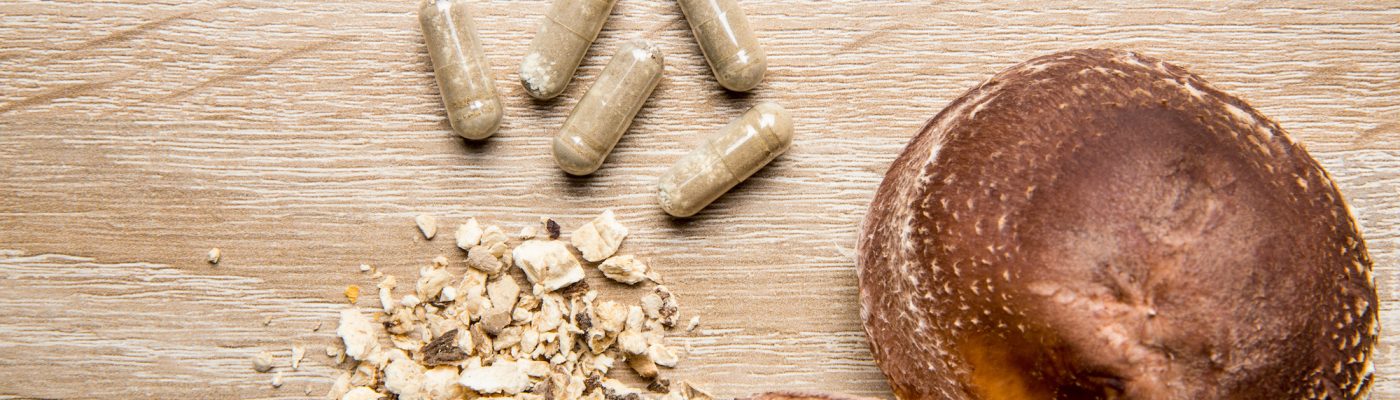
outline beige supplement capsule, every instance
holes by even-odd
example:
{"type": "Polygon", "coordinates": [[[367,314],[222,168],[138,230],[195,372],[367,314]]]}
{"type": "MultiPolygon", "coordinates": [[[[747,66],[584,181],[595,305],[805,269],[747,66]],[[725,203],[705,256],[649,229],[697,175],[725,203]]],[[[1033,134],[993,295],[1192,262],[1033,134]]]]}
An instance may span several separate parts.
{"type": "Polygon", "coordinates": [[[455,132],[464,138],[476,140],[488,138],[499,128],[503,113],[502,104],[490,73],[490,67],[485,59],[468,7],[468,0],[426,0],[420,5],[419,16],[426,43],[450,124],[455,132]]]}
{"type": "Polygon", "coordinates": [[[728,90],[741,92],[750,90],[760,83],[766,72],[766,56],[749,25],[748,20],[736,0],[677,0],[706,59],[719,83],[728,90]]]}
{"type": "Polygon", "coordinates": [[[790,114],[782,107],[770,101],[755,106],[710,137],[698,148],[678,161],[659,181],[659,201],[663,210],[672,216],[685,217],[693,215],[767,164],[790,147],[793,136],[793,125],[790,114]]]}
{"type": "Polygon", "coordinates": [[[566,172],[573,175],[587,175],[597,170],[631,124],[634,117],[642,107],[662,78],[664,67],[663,53],[655,44],[641,39],[623,43],[596,81],[574,107],[553,143],[553,151],[557,164],[566,172]]]}
{"type": "Polygon", "coordinates": [[[523,87],[530,96],[542,100],[554,98],[564,91],[589,48],[601,30],[616,0],[554,0],[544,18],[536,35],[532,40],[529,51],[521,63],[519,74],[523,87]]]}

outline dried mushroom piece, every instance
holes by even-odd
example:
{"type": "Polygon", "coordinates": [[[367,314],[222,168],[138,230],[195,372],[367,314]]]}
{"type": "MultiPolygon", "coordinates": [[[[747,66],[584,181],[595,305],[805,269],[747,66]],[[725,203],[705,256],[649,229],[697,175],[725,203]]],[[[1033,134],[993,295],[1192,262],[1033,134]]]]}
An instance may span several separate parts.
{"type": "Polygon", "coordinates": [[[423,357],[423,364],[430,366],[452,364],[464,359],[468,356],[458,345],[459,329],[453,329],[434,339],[423,347],[420,351],[423,357]]]}
{"type": "Polygon", "coordinates": [[[437,223],[436,218],[431,215],[423,214],[415,216],[415,223],[424,237],[424,238],[429,240],[433,239],[437,231],[437,223]]]}
{"type": "Polygon", "coordinates": [[[483,394],[506,394],[511,395],[520,393],[532,387],[531,377],[543,376],[548,373],[547,364],[537,361],[518,360],[514,361],[499,361],[489,366],[469,366],[462,371],[459,380],[459,385],[483,394]]]}
{"type": "Polygon", "coordinates": [[[494,353],[494,348],[491,337],[485,332],[481,323],[470,326],[469,331],[472,342],[475,346],[474,353],[486,358],[490,358],[494,353]]]}
{"type": "Polygon", "coordinates": [[[378,400],[384,398],[384,395],[373,390],[372,388],[362,386],[351,389],[342,396],[338,398],[342,400],[378,400]]]}
{"type": "Polygon", "coordinates": [[[262,351],[254,356],[252,363],[254,370],[258,372],[269,372],[273,367],[273,356],[268,351],[262,351]]]}
{"type": "Polygon", "coordinates": [[[581,264],[567,248],[563,242],[555,241],[529,240],[516,247],[512,254],[516,266],[521,269],[532,283],[542,286],[545,292],[554,291],[582,280],[584,276],[581,264]]]}
{"type": "Polygon", "coordinates": [[[522,240],[528,240],[535,239],[538,235],[538,228],[532,225],[527,225],[522,227],[516,237],[522,240]]]}
{"type": "Polygon", "coordinates": [[[592,262],[603,261],[615,253],[629,232],[627,228],[617,221],[612,210],[608,208],[598,217],[574,231],[571,236],[571,242],[580,252],[585,260],[592,262]]]}
{"type": "Polygon", "coordinates": [[[561,226],[557,222],[552,219],[546,219],[545,223],[547,235],[548,239],[553,240],[558,239],[561,234],[561,226]]]}
{"type": "Polygon", "coordinates": [[[395,394],[400,398],[420,398],[423,386],[424,376],[426,372],[425,368],[403,354],[402,350],[396,350],[390,355],[391,361],[383,370],[384,376],[384,388],[395,394]]]}
{"type": "Polygon", "coordinates": [[[305,347],[299,344],[294,344],[291,349],[290,363],[292,370],[298,370],[301,362],[305,355],[305,347]]]}
{"type": "Polygon", "coordinates": [[[489,300],[486,294],[486,287],[489,278],[485,272],[474,269],[467,269],[458,286],[458,307],[464,314],[459,316],[459,320],[466,323],[480,319],[489,306],[489,300]]]}
{"type": "Polygon", "coordinates": [[[459,371],[457,367],[453,366],[442,366],[429,369],[425,372],[422,387],[422,392],[427,400],[444,400],[457,399],[462,397],[462,387],[458,384],[459,376],[459,371]]]}
{"type": "Polygon", "coordinates": [[[420,277],[416,284],[415,293],[420,300],[426,301],[438,297],[442,290],[450,284],[452,277],[445,267],[439,267],[436,262],[434,266],[421,268],[420,271],[420,277]]]}
{"type": "Polygon", "coordinates": [[[654,380],[648,385],[647,389],[653,392],[660,393],[669,393],[670,389],[671,383],[669,379],[659,378],[654,380]]]}
{"type": "Polygon", "coordinates": [[[491,308],[485,311],[481,319],[481,323],[484,329],[494,337],[498,332],[512,321],[515,305],[519,298],[521,291],[513,276],[504,274],[487,283],[487,294],[490,300],[491,308]]]}
{"type": "Polygon", "coordinates": [[[628,309],[625,328],[617,337],[617,347],[625,354],[630,355],[640,355],[646,353],[647,345],[647,338],[644,332],[645,328],[645,323],[644,314],[641,307],[633,306],[628,309]]]}
{"type": "Polygon", "coordinates": [[[674,350],[659,343],[653,343],[647,348],[647,353],[657,365],[669,368],[675,368],[679,361],[679,357],[674,350]]]}
{"type": "Polygon", "coordinates": [[[606,301],[599,304],[595,309],[595,314],[591,320],[592,329],[587,332],[587,344],[594,354],[601,353],[613,345],[617,336],[625,327],[628,311],[627,307],[611,301],[606,301]]]}
{"type": "Polygon", "coordinates": [[[459,226],[455,234],[456,246],[462,250],[466,251],[480,243],[483,233],[483,231],[478,222],[475,218],[470,218],[467,222],[459,226]]]}
{"type": "Polygon", "coordinates": [[[647,265],[632,255],[618,255],[609,258],[598,265],[598,269],[604,274],[604,276],[615,281],[631,285],[636,284],[648,278],[647,274],[649,269],[647,265]]]}
{"type": "Polygon", "coordinates": [[[694,400],[714,400],[714,396],[705,391],[695,387],[687,382],[682,382],[680,392],[685,399],[694,400]]]}
{"type": "MultiPolygon", "coordinates": [[[[388,319],[382,323],[387,333],[394,335],[405,335],[417,330],[417,319],[415,315],[415,310],[408,304],[403,307],[397,308],[392,313],[388,314],[388,319]]],[[[406,299],[412,296],[405,296],[406,299]]]]}
{"type": "Polygon", "coordinates": [[[337,334],[342,340],[345,346],[345,354],[356,360],[366,361],[370,355],[380,350],[380,345],[377,337],[375,324],[367,318],[355,308],[342,310],[339,327],[337,329],[337,334]]]}
{"type": "Polygon", "coordinates": [[[679,317],[679,310],[678,301],[675,295],[665,286],[656,286],[653,293],[644,296],[641,301],[643,310],[648,318],[658,320],[664,326],[668,328],[674,327],[679,317]]]}
{"type": "Polygon", "coordinates": [[[347,300],[352,304],[356,302],[359,296],[361,290],[359,286],[351,284],[353,285],[347,285],[343,293],[347,300]]]}
{"type": "Polygon", "coordinates": [[[500,273],[503,269],[504,265],[497,256],[493,254],[490,248],[483,246],[474,246],[469,249],[466,263],[470,267],[492,275],[500,273]]]}
{"type": "Polygon", "coordinates": [[[519,344],[522,338],[523,328],[519,326],[508,326],[500,331],[494,338],[493,347],[493,351],[499,351],[510,348],[519,344]]]}
{"type": "Polygon", "coordinates": [[[499,226],[491,225],[484,228],[480,241],[480,245],[491,248],[497,245],[504,245],[510,238],[503,232],[499,226]]]}

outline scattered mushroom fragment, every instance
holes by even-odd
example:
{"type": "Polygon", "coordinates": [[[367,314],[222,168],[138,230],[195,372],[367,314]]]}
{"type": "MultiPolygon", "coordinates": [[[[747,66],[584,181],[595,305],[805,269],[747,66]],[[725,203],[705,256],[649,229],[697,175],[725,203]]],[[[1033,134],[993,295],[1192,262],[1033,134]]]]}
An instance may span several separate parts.
{"type": "Polygon", "coordinates": [[[679,357],[674,350],[659,343],[653,343],[648,348],[647,353],[657,365],[673,368],[679,363],[679,357]]]}
{"type": "Polygon", "coordinates": [[[561,233],[561,226],[557,222],[552,219],[546,219],[545,223],[548,239],[553,240],[558,239],[561,233]]]}
{"type": "Polygon", "coordinates": [[[479,244],[488,248],[492,248],[499,244],[504,244],[510,239],[499,226],[491,225],[483,229],[479,244]]]}
{"type": "Polygon", "coordinates": [[[422,390],[427,400],[447,400],[460,398],[462,394],[462,390],[458,383],[459,377],[459,369],[454,366],[441,366],[433,368],[427,370],[424,374],[422,390]]]}
{"type": "Polygon", "coordinates": [[[392,312],[397,305],[392,296],[392,290],[396,287],[397,283],[395,276],[386,276],[381,282],[377,284],[379,291],[379,298],[383,311],[387,313],[392,312]]]}
{"type": "Polygon", "coordinates": [[[342,311],[340,324],[337,330],[337,335],[342,338],[346,349],[345,354],[357,360],[366,360],[369,355],[378,351],[380,346],[377,337],[374,324],[356,309],[350,308],[342,311]]]}
{"type": "Polygon", "coordinates": [[[385,396],[368,387],[357,387],[345,393],[340,399],[343,400],[376,400],[381,399],[385,396]]]}
{"type": "Polygon", "coordinates": [[[486,367],[478,366],[469,366],[461,373],[459,383],[464,387],[485,394],[516,394],[524,391],[532,385],[530,377],[544,375],[547,370],[544,363],[536,361],[500,361],[486,367]]]}
{"type": "Polygon", "coordinates": [[[469,249],[466,264],[470,267],[493,275],[501,272],[504,265],[496,256],[494,256],[489,248],[482,246],[475,246],[469,249]]]}
{"type": "Polygon", "coordinates": [[[612,210],[608,209],[595,219],[575,230],[571,236],[571,242],[580,252],[585,260],[592,262],[602,261],[613,255],[618,249],[629,232],[627,228],[617,221],[612,210]]]}
{"type": "Polygon", "coordinates": [[[516,247],[512,253],[515,265],[523,271],[532,284],[542,285],[545,292],[553,291],[577,282],[585,277],[580,263],[567,248],[563,242],[555,240],[546,241],[538,240],[529,240],[516,247]]]}
{"type": "Polygon", "coordinates": [[[346,287],[343,293],[347,300],[351,303],[355,303],[357,300],[361,290],[359,286],[351,284],[346,287]]]}
{"type": "Polygon", "coordinates": [[[292,370],[298,370],[301,361],[305,355],[305,347],[299,344],[292,345],[290,363],[292,370]]]}
{"type": "Polygon", "coordinates": [[[631,285],[636,284],[647,278],[648,266],[644,263],[631,255],[618,255],[609,258],[598,265],[598,269],[603,272],[604,276],[615,281],[631,285]]]}
{"type": "Polygon", "coordinates": [[[433,239],[437,231],[437,225],[436,218],[430,215],[425,214],[421,214],[415,217],[415,223],[424,237],[424,238],[429,240],[433,239]]]}
{"type": "Polygon", "coordinates": [[[641,300],[642,304],[642,308],[645,312],[648,318],[657,320],[665,327],[670,328],[674,326],[678,318],[678,303],[675,296],[665,286],[659,285],[655,287],[653,293],[643,296],[641,300]]]}
{"type": "Polygon", "coordinates": [[[254,369],[258,372],[267,372],[271,370],[273,366],[273,356],[268,351],[262,351],[254,356],[252,363],[254,369]]]}
{"type": "Polygon", "coordinates": [[[457,247],[465,251],[475,246],[480,243],[483,232],[478,222],[475,218],[470,218],[467,222],[459,226],[455,234],[456,243],[457,247]]]}

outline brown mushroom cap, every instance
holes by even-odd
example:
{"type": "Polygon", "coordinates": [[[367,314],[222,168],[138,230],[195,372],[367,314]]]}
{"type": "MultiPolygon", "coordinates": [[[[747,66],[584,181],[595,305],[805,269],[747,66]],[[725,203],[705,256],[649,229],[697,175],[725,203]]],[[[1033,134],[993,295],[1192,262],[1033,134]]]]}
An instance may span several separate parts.
{"type": "Polygon", "coordinates": [[[1030,399],[1071,398],[1210,399],[1359,398],[1370,390],[1373,370],[1371,354],[1379,329],[1372,264],[1349,210],[1326,172],[1276,124],[1237,98],[1229,96],[1181,68],[1126,51],[1081,50],[1049,55],[1015,66],[957,99],[928,123],[892,165],[875,198],[860,235],[859,262],[862,317],[877,361],[901,399],[1030,399]]]}

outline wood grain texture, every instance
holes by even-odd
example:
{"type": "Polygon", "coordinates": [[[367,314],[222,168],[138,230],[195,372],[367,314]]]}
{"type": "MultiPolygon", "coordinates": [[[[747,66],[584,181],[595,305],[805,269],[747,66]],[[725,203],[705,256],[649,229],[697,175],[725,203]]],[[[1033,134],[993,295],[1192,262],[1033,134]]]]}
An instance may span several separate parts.
{"type": "MultiPolygon", "coordinates": [[[[1277,1],[1169,2],[810,0],[748,1],[744,6],[770,56],[770,76],[750,95],[726,95],[714,81],[676,5],[670,1],[621,0],[569,89],[556,102],[531,102],[517,83],[516,69],[547,3],[543,0],[480,1],[475,8],[481,38],[508,106],[503,128],[485,144],[466,143],[448,131],[411,1],[5,1],[0,9],[0,397],[298,397],[322,394],[333,376],[325,356],[345,283],[369,283],[356,267],[366,262],[405,279],[438,254],[460,257],[447,234],[429,243],[417,236],[413,215],[435,213],[448,233],[470,215],[515,229],[541,215],[555,216],[569,230],[609,206],[634,230],[623,250],[643,256],[664,273],[682,300],[682,315],[702,315],[701,329],[673,340],[694,349],[674,374],[732,397],[768,390],[831,391],[863,396],[889,397],[860,329],[852,253],[857,226],[885,168],[920,125],[954,98],[1000,69],[1035,56],[1069,48],[1116,47],[1137,50],[1186,67],[1277,120],[1334,175],[1359,220],[1376,263],[1384,336],[1377,351],[1377,399],[1400,398],[1400,335],[1391,334],[1400,314],[1400,1],[1277,1]],[[758,101],[773,100],[790,109],[799,128],[792,150],[695,218],[679,223],[655,206],[655,178],[703,137],[758,101]],[[649,36],[667,52],[667,76],[598,175],[569,179],[555,168],[547,145],[569,110],[623,39],[649,36]],[[279,390],[251,368],[251,356],[272,349],[288,382],[279,390]],[[284,368],[291,343],[306,343],[309,355],[300,372],[284,368]],[[213,268],[202,260],[209,247],[222,247],[225,261],[213,268]]],[[[605,296],[634,299],[641,291],[608,285],[605,296]]]]}

